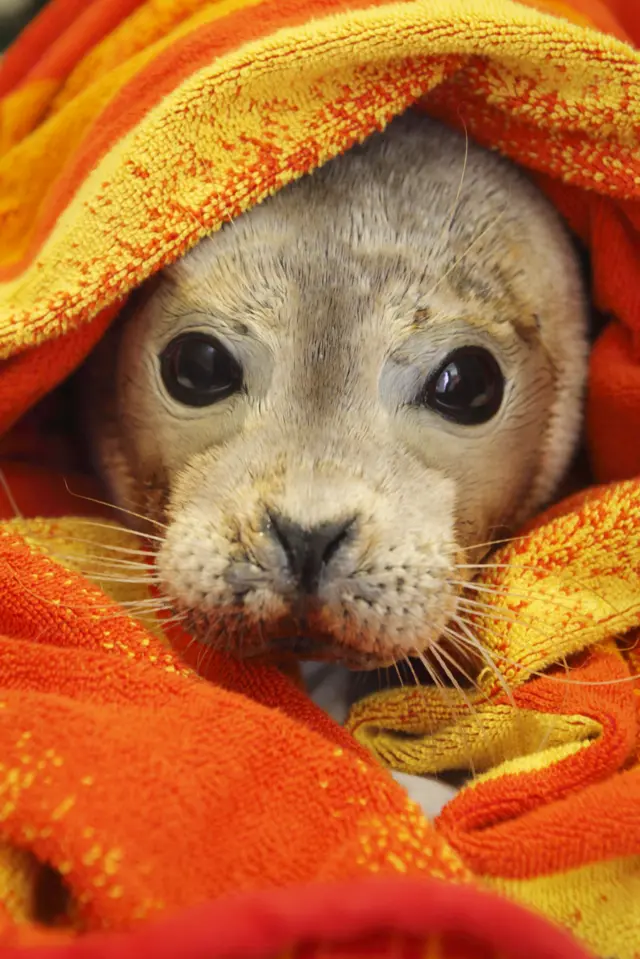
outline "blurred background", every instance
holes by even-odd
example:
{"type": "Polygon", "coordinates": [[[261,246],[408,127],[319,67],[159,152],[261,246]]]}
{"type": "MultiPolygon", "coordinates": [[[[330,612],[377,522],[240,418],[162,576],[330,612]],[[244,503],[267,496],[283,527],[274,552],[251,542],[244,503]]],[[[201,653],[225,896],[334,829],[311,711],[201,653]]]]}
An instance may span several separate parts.
{"type": "Polygon", "coordinates": [[[46,0],[0,0],[0,55],[39,9],[45,5],[46,0]]]}

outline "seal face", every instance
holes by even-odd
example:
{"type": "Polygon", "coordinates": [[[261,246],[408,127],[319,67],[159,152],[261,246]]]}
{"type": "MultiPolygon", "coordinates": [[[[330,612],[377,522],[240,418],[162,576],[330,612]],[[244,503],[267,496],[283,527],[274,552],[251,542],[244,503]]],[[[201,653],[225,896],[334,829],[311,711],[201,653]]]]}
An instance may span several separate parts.
{"type": "Polygon", "coordinates": [[[308,658],[336,658],[361,669],[423,653],[443,638],[472,563],[485,554],[488,541],[532,513],[552,494],[572,455],[578,435],[586,362],[586,308],[576,255],[554,210],[515,167],[429,119],[408,114],[354,149],[278,193],[205,240],[138,293],[90,359],[83,377],[89,432],[99,467],[119,504],[167,524],[155,558],[158,579],[176,609],[187,612],[197,639],[246,657],[278,646],[308,658]]]}

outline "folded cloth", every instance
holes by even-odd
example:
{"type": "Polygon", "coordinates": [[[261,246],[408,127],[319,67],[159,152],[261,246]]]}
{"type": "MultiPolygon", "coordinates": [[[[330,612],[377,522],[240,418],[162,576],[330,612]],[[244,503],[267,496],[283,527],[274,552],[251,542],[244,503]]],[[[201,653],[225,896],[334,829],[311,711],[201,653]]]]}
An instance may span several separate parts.
{"type": "MultiPolygon", "coordinates": [[[[555,925],[561,925],[597,956],[633,959],[640,943],[639,655],[633,641],[640,624],[640,148],[640,15],[621,0],[530,0],[286,0],[52,0],[0,64],[0,423],[6,520],[0,528],[0,955],[32,946],[36,954],[232,956],[337,955],[549,956],[581,954],[555,925]],[[103,333],[133,288],[220,225],[364,137],[413,104],[526,166],[590,251],[593,303],[607,321],[592,353],[588,404],[588,446],[598,487],[562,503],[498,551],[474,584],[483,605],[467,625],[487,663],[472,690],[403,689],[377,693],[354,706],[344,730],[312,706],[291,663],[242,665],[200,650],[163,614],[147,583],[112,583],[103,563],[113,545],[136,549],[140,541],[93,504],[69,493],[62,479],[76,462],[26,413],[74,370],[103,333]],[[470,767],[477,774],[431,825],[383,767],[424,774],[470,767]]],[[[91,496],[87,478],[69,488],[91,496]]]]}

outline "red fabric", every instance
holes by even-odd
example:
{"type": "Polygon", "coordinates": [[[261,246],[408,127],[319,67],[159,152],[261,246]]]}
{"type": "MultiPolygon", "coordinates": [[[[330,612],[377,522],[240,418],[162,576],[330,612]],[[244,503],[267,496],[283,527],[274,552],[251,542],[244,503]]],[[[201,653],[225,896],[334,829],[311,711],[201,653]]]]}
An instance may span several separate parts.
{"type": "Polygon", "coordinates": [[[36,349],[19,353],[2,362],[2,382],[0,386],[0,434],[4,434],[17,421],[24,411],[30,408],[73,372],[100,339],[122,304],[117,302],[101,312],[90,323],[48,341],[36,349]]]}
{"type": "MultiPolygon", "coordinates": [[[[29,959],[182,959],[273,959],[277,956],[335,959],[361,956],[383,959],[435,956],[462,959],[588,959],[588,955],[564,933],[542,919],[505,900],[465,886],[455,886],[433,881],[416,881],[394,878],[281,890],[239,897],[210,904],[139,930],[126,937],[92,936],[73,944],[31,947],[29,959]],[[430,936],[443,937],[431,953],[425,940],[430,936]]],[[[25,959],[23,948],[0,948],[0,959],[25,959]]]]}
{"type": "MultiPolygon", "coordinates": [[[[94,878],[80,829],[93,815],[113,836],[134,835],[154,867],[147,876],[137,871],[133,855],[126,863],[127,889],[110,899],[105,880],[94,898],[102,922],[126,929],[136,892],[146,895],[150,887],[170,894],[157,897],[173,908],[255,886],[256,877],[282,883],[282,890],[225,899],[121,937],[94,934],[66,943],[64,934],[4,924],[17,948],[32,943],[35,957],[185,956],[189,959],[242,957],[375,955],[398,959],[433,951],[449,959],[580,959],[585,953],[543,920],[461,883],[439,835],[434,838],[434,874],[451,878],[449,885],[399,878],[363,880],[356,867],[363,833],[343,767],[332,762],[343,751],[364,765],[372,795],[359,796],[391,819],[387,832],[400,847],[402,831],[389,813],[404,812],[404,796],[357,746],[280,677],[232,664],[218,670],[220,693],[149,667],[140,632],[119,620],[112,633],[140,644],[132,660],[114,657],[92,617],[51,615],[85,583],[60,568],[54,573],[8,529],[0,569],[5,608],[0,665],[9,706],[0,717],[7,762],[24,762],[13,750],[16,727],[28,713],[33,745],[44,755],[50,740],[69,749],[51,783],[39,784],[3,821],[3,837],[25,849],[24,821],[42,823],[55,806],[42,804],[42,796],[71,797],[90,754],[110,773],[90,797],[82,792],[55,840],[36,831],[32,849],[38,860],[67,866],[68,886],[86,890],[94,878]],[[306,780],[324,754],[343,793],[340,809],[323,806],[323,783],[290,802],[289,783],[306,780]],[[234,813],[251,790],[263,797],[249,842],[248,816],[234,813]],[[253,710],[256,718],[241,749],[237,717],[253,710]],[[321,880],[352,876],[346,885],[326,886],[321,880]],[[149,756],[159,757],[157,781],[149,772],[149,756]],[[265,743],[277,742],[279,763],[269,756],[265,743]],[[207,806],[214,783],[220,802],[207,806]],[[310,887],[295,885],[316,875],[317,883],[310,887]],[[25,581],[40,578],[37,594],[25,581]],[[145,795],[152,778],[156,797],[145,795]],[[319,849],[328,864],[322,873],[319,849]]],[[[269,0],[258,8],[233,14],[182,39],[142,69],[97,115],[90,112],[81,147],[37,207],[31,257],[89,170],[166,93],[201,65],[263,33],[331,11],[357,9],[365,0],[313,0],[305,6],[269,0]]],[[[597,159],[587,172],[579,165],[575,177],[584,190],[574,211],[571,187],[556,202],[566,203],[594,255],[594,293],[599,306],[615,313],[626,326],[610,333],[611,362],[603,362],[593,375],[591,408],[608,414],[595,429],[617,437],[603,455],[604,470],[640,473],[640,447],[624,441],[637,418],[636,379],[629,378],[632,410],[619,435],[610,422],[620,410],[620,385],[628,359],[638,356],[638,289],[626,279],[637,270],[637,207],[616,198],[626,195],[613,166],[610,175],[611,197],[602,200],[589,190],[588,173],[598,172],[597,159]]],[[[63,78],[97,39],[138,5],[137,0],[96,0],[85,8],[75,0],[57,0],[8,57],[0,74],[0,90],[63,78]]],[[[4,369],[0,414],[13,415],[73,369],[104,329],[113,312],[29,354],[13,356],[4,369]]],[[[478,821],[477,807],[463,799],[466,854],[482,869],[491,870],[493,837],[516,850],[522,835],[511,822],[478,821]],[[488,840],[479,853],[472,841],[482,828],[488,840]]],[[[531,155],[535,135],[516,116],[510,126],[485,112],[479,126],[496,125],[489,139],[509,136],[516,161],[531,155]]],[[[542,808],[531,821],[532,861],[542,874],[549,861],[539,854],[558,811],[542,808]]],[[[602,810],[587,787],[570,809],[576,824],[588,825],[602,810]]],[[[563,150],[545,151],[547,133],[535,131],[540,168],[557,177],[563,150]]],[[[606,852],[615,856],[636,836],[636,808],[627,810],[628,832],[612,836],[606,852]]],[[[611,781],[610,801],[625,809],[625,776],[611,781]]],[[[570,152],[588,141],[567,127],[560,142],[570,152]]],[[[393,859],[372,842],[375,867],[393,871],[393,859]]],[[[39,500],[38,483],[17,498],[30,512],[39,500]]],[[[533,804],[550,785],[541,775],[531,774],[533,804]]],[[[607,746],[615,745],[617,714],[610,708],[607,746]]],[[[621,749],[631,749],[631,726],[618,731],[621,749]]],[[[503,790],[494,803],[514,810],[503,790]]],[[[577,861],[570,847],[557,867],[577,861]]],[[[18,275],[28,256],[3,276],[18,275]]],[[[545,693],[544,681],[523,694],[545,693]]],[[[584,0],[584,10],[598,7],[596,0],[584,0]]],[[[0,957],[19,954],[7,946],[0,957]]],[[[580,766],[588,780],[595,770],[580,766]]]]}

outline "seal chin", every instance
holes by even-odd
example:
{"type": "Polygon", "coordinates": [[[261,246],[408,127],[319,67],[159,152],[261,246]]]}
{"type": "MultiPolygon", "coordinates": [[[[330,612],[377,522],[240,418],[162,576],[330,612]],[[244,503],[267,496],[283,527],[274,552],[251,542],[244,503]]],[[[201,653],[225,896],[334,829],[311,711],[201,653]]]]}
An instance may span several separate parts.
{"type": "Polygon", "coordinates": [[[407,659],[407,653],[400,649],[386,649],[378,643],[373,650],[367,651],[371,646],[371,640],[363,637],[363,648],[358,648],[348,644],[339,638],[326,634],[321,635],[305,633],[297,636],[279,636],[269,644],[271,651],[288,653],[302,661],[332,663],[338,663],[354,671],[364,671],[389,668],[398,662],[407,659]]]}
{"type": "Polygon", "coordinates": [[[340,616],[332,613],[315,600],[298,597],[295,603],[271,617],[253,617],[242,605],[227,605],[214,610],[182,609],[176,603],[176,610],[186,616],[185,626],[202,645],[227,653],[238,659],[247,660],[283,654],[290,655],[302,661],[339,663],[354,671],[365,671],[389,668],[414,656],[421,657],[438,639],[440,629],[427,630],[416,642],[401,641],[400,637],[372,631],[345,612],[340,616]]]}
{"type": "Polygon", "coordinates": [[[330,640],[319,640],[305,636],[292,638],[277,639],[273,645],[278,652],[290,653],[301,661],[310,662],[338,663],[354,671],[365,671],[393,666],[395,659],[386,660],[374,654],[365,654],[349,648],[330,640]]]}

